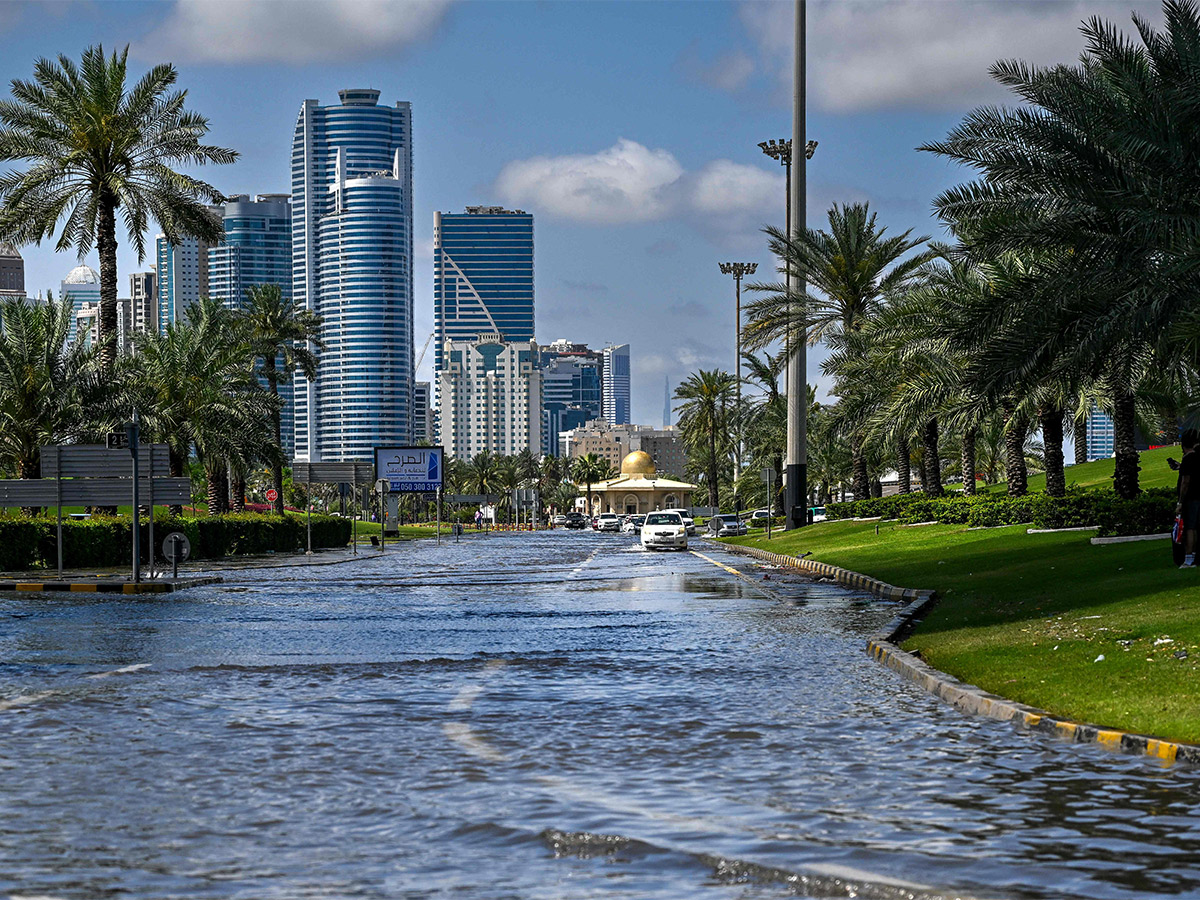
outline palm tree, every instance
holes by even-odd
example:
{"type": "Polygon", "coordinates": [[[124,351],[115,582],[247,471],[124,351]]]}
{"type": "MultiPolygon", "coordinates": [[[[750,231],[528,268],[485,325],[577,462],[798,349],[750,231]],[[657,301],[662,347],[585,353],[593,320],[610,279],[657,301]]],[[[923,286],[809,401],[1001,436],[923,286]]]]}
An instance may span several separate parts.
{"type": "Polygon", "coordinates": [[[716,509],[719,503],[719,480],[723,466],[723,457],[727,458],[733,436],[727,412],[735,397],[736,380],[730,373],[717,370],[701,370],[689,377],[676,388],[674,399],[685,401],[675,409],[680,415],[678,420],[685,445],[694,459],[703,460],[701,464],[709,495],[709,507],[716,509]]]}
{"type": "Polygon", "coordinates": [[[40,473],[40,450],[41,446],[78,440],[87,429],[89,412],[84,401],[88,388],[96,383],[94,350],[80,341],[67,344],[74,325],[71,306],[61,302],[31,304],[20,300],[7,300],[0,303],[0,465],[20,478],[37,478],[40,473]]]}
{"type": "Polygon", "coordinates": [[[477,493],[484,495],[496,493],[499,487],[499,466],[501,458],[487,451],[480,451],[467,463],[468,467],[470,483],[477,493]]]}
{"type": "Polygon", "coordinates": [[[199,143],[209,128],[207,119],[184,108],[186,91],[171,91],[178,74],[171,64],[154,65],[130,90],[125,89],[128,48],[107,58],[101,46],[86,49],[79,66],[62,54],[57,61],[37,60],[33,81],[13,80],[12,100],[0,102],[0,160],[28,162],[26,170],[0,176],[0,239],[24,246],[53,236],[60,220],[66,217],[55,247],[61,252],[73,247],[82,259],[95,245],[99,253],[100,281],[99,350],[101,369],[110,374],[116,354],[117,307],[116,220],[119,212],[140,263],[145,255],[145,236],[151,217],[173,243],[188,235],[214,242],[222,233],[222,225],[202,204],[225,199],[217,189],[193,176],[174,171],[173,166],[233,163],[237,152],[199,143]]]}
{"type": "Polygon", "coordinates": [[[572,467],[572,473],[576,483],[584,483],[586,488],[585,492],[586,514],[590,516],[593,511],[592,494],[591,490],[592,484],[606,479],[611,471],[611,465],[608,460],[594,453],[588,453],[576,459],[572,467]]]}
{"type": "MultiPolygon", "coordinates": [[[[274,284],[252,286],[246,293],[246,304],[242,311],[250,330],[249,340],[261,366],[260,373],[272,395],[278,397],[280,384],[290,383],[297,368],[310,381],[315,378],[317,365],[316,350],[325,349],[320,337],[321,317],[292,300],[284,297],[281,286],[274,284]]],[[[275,513],[282,515],[284,511],[282,457],[272,464],[272,481],[278,495],[272,507],[275,513]]],[[[283,447],[280,414],[278,410],[273,417],[275,444],[283,447]]]]}
{"type": "Polygon", "coordinates": [[[934,203],[942,219],[957,229],[967,252],[987,261],[1012,253],[1038,259],[1019,285],[998,295],[996,313],[1004,328],[988,345],[1000,393],[1066,370],[1093,378],[1105,375],[1112,388],[1115,443],[1114,486],[1119,497],[1132,498],[1138,493],[1138,456],[1133,441],[1141,379],[1169,365],[1161,342],[1177,321],[1195,307],[1193,236],[1200,225],[1195,199],[1200,193],[1196,138],[1200,131],[1200,105],[1195,103],[1195,73],[1200,67],[1200,10],[1189,0],[1164,2],[1165,31],[1157,32],[1135,14],[1139,43],[1096,16],[1080,28],[1087,45],[1079,65],[1038,68],[1014,60],[994,64],[991,74],[1019,97],[1019,108],[978,108],[943,140],[921,148],[964,163],[980,175],[977,180],[943,193],[934,203]]]}

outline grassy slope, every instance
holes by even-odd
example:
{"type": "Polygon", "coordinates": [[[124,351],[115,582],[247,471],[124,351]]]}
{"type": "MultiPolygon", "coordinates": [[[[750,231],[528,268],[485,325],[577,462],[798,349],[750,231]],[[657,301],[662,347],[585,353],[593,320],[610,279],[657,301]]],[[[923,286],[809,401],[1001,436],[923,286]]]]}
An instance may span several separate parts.
{"type": "MultiPolygon", "coordinates": [[[[1139,455],[1141,460],[1140,484],[1143,488],[1174,487],[1177,482],[1177,473],[1171,471],[1166,461],[1168,457],[1181,458],[1180,446],[1176,445],[1143,452],[1139,455]]],[[[1066,467],[1065,471],[1067,484],[1085,487],[1111,487],[1115,460],[1110,458],[1066,467]]],[[[1045,487],[1045,477],[1043,473],[1029,477],[1029,490],[1042,491],[1045,487]]],[[[1007,489],[1004,481],[987,487],[980,482],[977,489],[1003,493],[1007,489]]]]}
{"type": "Polygon", "coordinates": [[[986,689],[1074,719],[1181,740],[1200,742],[1200,693],[1196,689],[1200,663],[1200,572],[1174,569],[1166,541],[1091,546],[1086,533],[1026,535],[1024,526],[970,531],[961,526],[902,527],[882,522],[877,536],[874,523],[830,522],[768,540],[756,532],[735,542],[796,554],[811,550],[815,558],[906,587],[938,589],[942,601],[905,646],[919,651],[933,666],[986,689]],[[1179,661],[1172,654],[1185,648],[1191,657],[1179,661]]]}

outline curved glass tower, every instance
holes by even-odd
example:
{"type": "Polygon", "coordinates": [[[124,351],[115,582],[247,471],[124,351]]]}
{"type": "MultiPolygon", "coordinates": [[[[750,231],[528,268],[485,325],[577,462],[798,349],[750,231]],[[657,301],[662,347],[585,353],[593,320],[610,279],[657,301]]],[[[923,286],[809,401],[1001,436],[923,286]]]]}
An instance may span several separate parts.
{"type": "Polygon", "coordinates": [[[298,459],[335,461],[372,458],[374,446],[410,443],[412,436],[413,383],[412,182],[411,106],[398,101],[394,108],[378,106],[379,91],[360,89],[340,91],[341,105],[322,107],[313,99],[304,102],[297,121],[292,154],[293,295],[324,318],[317,379],[309,383],[297,374],[295,393],[295,454],[298,459]]]}

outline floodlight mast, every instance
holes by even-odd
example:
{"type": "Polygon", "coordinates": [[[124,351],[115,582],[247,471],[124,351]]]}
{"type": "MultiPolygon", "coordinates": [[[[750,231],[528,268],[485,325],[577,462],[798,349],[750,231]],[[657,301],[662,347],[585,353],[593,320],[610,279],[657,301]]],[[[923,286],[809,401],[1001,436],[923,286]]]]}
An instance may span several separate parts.
{"type": "MultiPolygon", "coordinates": [[[[788,277],[788,291],[793,303],[801,303],[800,316],[791,316],[793,323],[798,318],[802,326],[797,331],[794,327],[790,336],[790,363],[787,380],[787,440],[785,504],[786,526],[789,530],[808,524],[807,481],[807,408],[806,355],[807,329],[805,273],[789,266],[788,277]]],[[[806,0],[796,0],[795,10],[794,85],[791,154],[794,171],[789,188],[789,206],[796,210],[795,222],[789,224],[789,239],[796,244],[805,227],[806,161],[809,156],[806,134],[805,110],[806,102],[806,0]]]]}
{"type": "MultiPolygon", "coordinates": [[[[742,345],[741,340],[740,290],[742,277],[754,274],[758,263],[724,262],[719,264],[722,274],[733,275],[735,283],[735,376],[738,422],[738,429],[735,458],[735,482],[741,472],[742,462],[741,387],[742,383],[741,366],[742,345]]],[[[735,485],[735,499],[737,494],[735,485]]]]}

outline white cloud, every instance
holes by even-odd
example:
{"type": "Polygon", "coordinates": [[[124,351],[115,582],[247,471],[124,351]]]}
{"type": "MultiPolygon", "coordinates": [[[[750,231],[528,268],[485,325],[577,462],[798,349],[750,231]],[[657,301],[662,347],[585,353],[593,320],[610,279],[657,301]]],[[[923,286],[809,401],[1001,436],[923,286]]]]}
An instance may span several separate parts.
{"type": "Polygon", "coordinates": [[[311,63],[370,57],[426,39],[437,28],[452,0],[234,0],[177,0],[164,22],[135,46],[139,56],[187,61],[234,63],[254,62],[311,63]]]}
{"type": "Polygon", "coordinates": [[[757,69],[756,64],[752,57],[741,51],[725,54],[709,65],[699,68],[698,75],[704,82],[723,91],[736,92],[745,88],[757,69]]]}
{"type": "Polygon", "coordinates": [[[719,159],[689,173],[666,149],[652,149],[623,137],[613,146],[593,154],[535,158],[511,162],[502,169],[494,188],[506,201],[566,219],[591,224],[615,224],[661,220],[677,216],[723,230],[759,226],[763,219],[783,204],[784,176],[756,167],[719,159]]]}
{"type": "MultiPolygon", "coordinates": [[[[833,112],[853,112],[892,107],[957,110],[980,104],[1011,100],[1013,95],[989,77],[988,69],[997,59],[1018,58],[1035,64],[1074,63],[1084,46],[1077,29],[1081,21],[1097,14],[1132,32],[1129,11],[1131,6],[1154,22],[1161,22],[1161,4],[1150,0],[1063,0],[1059,2],[989,2],[985,0],[834,0],[809,4],[808,32],[810,103],[833,112]]],[[[744,3],[739,14],[766,63],[777,75],[780,98],[789,103],[792,81],[793,4],[787,3],[744,3]]]]}
{"type": "Polygon", "coordinates": [[[612,147],[594,154],[531,158],[506,164],[498,177],[495,188],[509,202],[528,205],[565,218],[594,223],[621,223],[652,220],[663,217],[671,206],[670,189],[682,176],[683,169],[673,155],[665,150],[651,150],[639,143],[622,138],[612,147]]]}

